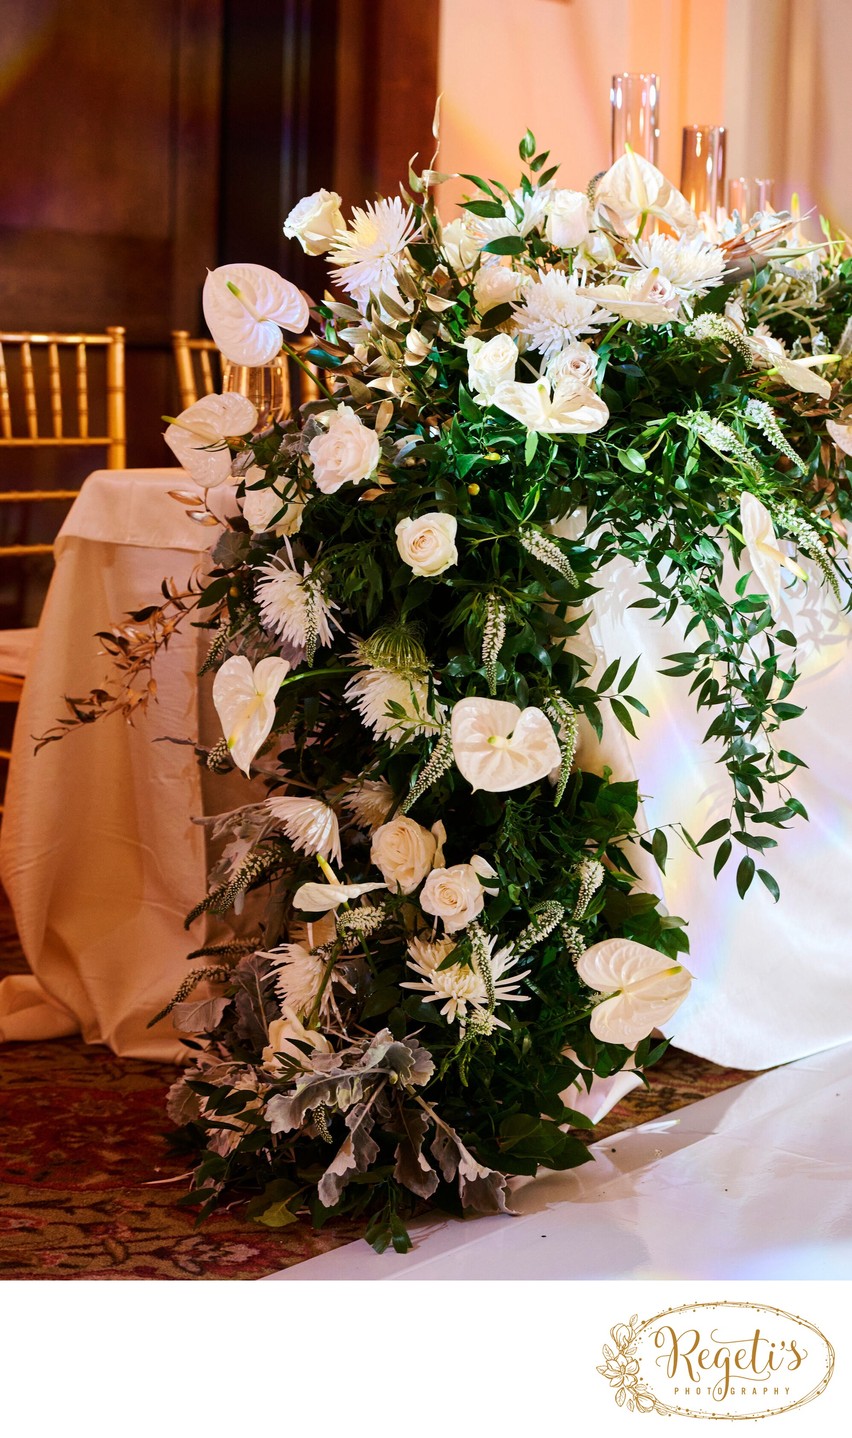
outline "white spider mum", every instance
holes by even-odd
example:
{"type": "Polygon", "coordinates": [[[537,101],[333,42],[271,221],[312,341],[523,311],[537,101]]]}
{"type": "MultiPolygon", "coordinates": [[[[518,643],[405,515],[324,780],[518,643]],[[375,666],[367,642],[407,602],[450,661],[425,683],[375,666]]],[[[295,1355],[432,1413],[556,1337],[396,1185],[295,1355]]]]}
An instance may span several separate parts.
{"type": "Polygon", "coordinates": [[[415,222],[411,208],[406,208],[399,197],[367,204],[365,209],[353,208],[351,226],[338,238],[328,256],[329,263],[337,267],[332,270],[333,278],[351,295],[361,310],[365,309],[371,295],[384,291],[392,298],[399,299],[394,273],[403,251],[412,238],[415,230],[415,222]]]}
{"type": "MultiPolygon", "coordinates": [[[[275,974],[275,986],[277,995],[283,1007],[289,1007],[302,1021],[312,1012],[328,962],[327,957],[312,953],[300,943],[287,943],[268,951],[263,951],[260,956],[271,960],[275,974]]],[[[332,989],[329,983],[323,992],[318,1013],[321,1022],[327,1019],[332,1003],[332,989]]]]}
{"type": "Polygon", "coordinates": [[[311,568],[306,562],[301,574],[290,556],[289,563],[280,555],[260,569],[261,577],[256,592],[264,626],[296,649],[306,649],[310,663],[317,645],[327,646],[332,643],[332,611],[338,606],[324,594],[318,583],[310,580],[311,568]]]}
{"type": "Polygon", "coordinates": [[[429,710],[429,693],[428,676],[418,673],[401,673],[388,669],[371,667],[356,674],[345,687],[344,695],[358,711],[364,724],[371,729],[377,738],[387,738],[394,742],[399,742],[412,735],[433,733],[441,728],[447,707],[433,698],[433,714],[429,710]],[[390,705],[398,706],[399,713],[391,710],[390,705]]]}
{"type": "MultiPolygon", "coordinates": [[[[683,299],[702,294],[722,281],[726,263],[723,252],[700,236],[676,239],[663,234],[654,234],[648,238],[636,241],[630,249],[640,268],[640,274],[648,274],[653,271],[670,284],[676,293],[683,299]]],[[[623,271],[632,274],[636,271],[623,271]]]]}
{"type": "MultiPolygon", "coordinates": [[[[506,1023],[488,1012],[488,990],[485,978],[478,967],[455,964],[445,969],[438,968],[456,946],[453,937],[431,942],[414,938],[408,942],[409,966],[419,977],[419,981],[405,981],[400,986],[425,994],[428,1001],[441,1004],[440,1011],[450,1024],[458,1021],[463,1028],[469,1018],[490,1019],[494,1026],[508,1028],[506,1023]]],[[[490,936],[486,940],[489,967],[491,971],[495,1003],[526,1001],[529,996],[517,993],[517,985],[530,973],[529,969],[517,974],[509,972],[518,961],[519,956],[512,957],[511,946],[495,950],[497,936],[490,936]]]]}
{"type": "Polygon", "coordinates": [[[602,325],[614,319],[609,311],[599,307],[595,298],[580,291],[578,277],[554,270],[546,273],[540,272],[539,280],[525,289],[522,302],[515,312],[518,333],[526,339],[530,347],[540,352],[547,360],[555,357],[569,344],[578,340],[585,334],[592,334],[602,325]]]}
{"type": "Polygon", "coordinates": [[[535,229],[543,229],[548,204],[553,194],[547,189],[536,189],[528,194],[518,188],[513,195],[514,204],[507,198],[504,202],[504,218],[470,217],[469,223],[472,231],[477,233],[481,246],[499,238],[519,235],[525,237],[535,229]],[[516,213],[515,204],[520,208],[521,216],[516,213]]]}
{"type": "Polygon", "coordinates": [[[274,796],[266,801],[267,807],[277,820],[295,850],[311,855],[320,855],[327,860],[332,859],[339,864],[342,860],[338,819],[333,810],[321,800],[297,796],[274,796]]]}
{"type": "Polygon", "coordinates": [[[342,799],[342,805],[358,827],[366,829],[370,834],[386,822],[395,802],[395,794],[389,783],[383,779],[363,779],[342,799]]]}

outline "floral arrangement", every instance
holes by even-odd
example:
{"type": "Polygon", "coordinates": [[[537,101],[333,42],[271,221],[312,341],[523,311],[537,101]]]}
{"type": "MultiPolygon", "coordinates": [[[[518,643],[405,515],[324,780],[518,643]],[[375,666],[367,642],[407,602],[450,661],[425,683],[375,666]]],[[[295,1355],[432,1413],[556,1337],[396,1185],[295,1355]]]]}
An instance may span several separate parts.
{"type": "Polygon", "coordinates": [[[662,623],[686,605],[694,647],[671,656],[670,674],[687,677],[731,781],[731,815],[698,837],[672,826],[697,854],[712,848],[716,873],[734,856],[741,895],[756,876],[778,898],[767,858],[777,831],[804,812],[789,785],[799,764],[778,733],[794,713],[795,639],[781,617],[781,582],[844,584],[852,427],[843,409],[852,370],[852,265],[841,242],[802,243],[796,215],[698,217],[658,170],[629,152],[583,193],[557,188],[556,170],[528,132],[519,149],[525,171],[517,189],[473,176],[461,215],[442,225],[434,200],[437,172],[411,173],[408,190],[342,217],[340,197],[324,190],[299,202],[284,232],[327,261],[338,296],[313,305],[289,281],[258,265],[226,265],[207,276],[204,315],[225,356],[258,367],[284,352],[315,374],[321,395],[283,423],[259,430],[255,406],[236,393],[201,399],[170,424],[166,439],[203,490],[235,482],[239,510],[217,542],[198,610],[213,634],[207,662],[224,736],[206,762],[258,777],[267,794],[213,823],[224,846],[207,894],[187,920],[240,907],[251,889],[264,897],[259,933],[204,949],[169,1010],[197,1056],[170,1092],[169,1112],[201,1154],[190,1199],[206,1210],[230,1193],[252,1194],[249,1213],[269,1225],[359,1213],[376,1248],[408,1246],[405,1219],[425,1199],[452,1211],[504,1211],[508,1176],[573,1166],[588,1158],[577,1094],[629,1065],[642,1073],[666,1048],[651,1035],[672,1017],[690,989],[685,930],[635,879],[635,845],[665,865],[669,835],[637,829],[638,786],[582,768],[583,734],[648,712],[631,691],[636,658],[616,658],[601,673],[581,643],[591,599],[619,554],[640,568],[648,615],[662,623]],[[743,571],[732,589],[722,573],[728,551],[743,571]],[[310,347],[283,342],[313,326],[310,347]]]}

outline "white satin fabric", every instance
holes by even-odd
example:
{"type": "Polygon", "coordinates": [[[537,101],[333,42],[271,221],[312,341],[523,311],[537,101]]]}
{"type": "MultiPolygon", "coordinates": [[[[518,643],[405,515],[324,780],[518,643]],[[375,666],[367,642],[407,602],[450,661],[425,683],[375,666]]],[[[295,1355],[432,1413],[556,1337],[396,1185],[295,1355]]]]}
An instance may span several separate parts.
{"type": "MultiPolygon", "coordinates": [[[[712,872],[713,844],[701,860],[671,834],[666,875],[635,845],[636,864],[646,884],[661,894],[669,912],[687,919],[691,953],[685,961],[697,978],[688,1000],[664,1028],[677,1046],[723,1065],[756,1069],[784,1063],[852,1039],[852,974],[848,938],[852,860],[852,623],[801,556],[812,580],[782,592],[781,622],[797,635],[800,678],[789,700],[806,707],[805,715],[784,723],[776,743],[800,756],[809,767],[795,772],[789,786],[808,811],[810,822],[797,820],[781,833],[768,826],[758,831],[778,838],[778,846],[756,862],[776,876],[782,894],[777,906],[757,877],[743,901],[735,891],[736,853],[716,881],[712,872]]],[[[602,664],[620,655],[625,665],[640,656],[633,691],[651,712],[649,720],[636,715],[637,743],[609,719],[601,747],[587,739],[581,761],[594,768],[608,762],[617,777],[636,776],[644,802],[644,823],[650,829],[680,821],[695,839],[730,811],[730,780],[718,761],[719,745],[701,743],[714,712],[696,713],[688,679],[662,676],[666,656],[699,643],[695,633],[685,640],[686,607],[664,628],[630,604],[647,595],[631,565],[617,560],[602,574],[590,631],[602,664]]]]}
{"type": "Polygon", "coordinates": [[[125,612],[156,603],[165,576],[182,587],[205,557],[216,531],[191,521],[167,490],[195,487],[183,472],[175,468],[149,471],[100,471],[89,477],[56,542],[56,567],[39,627],[17,721],[0,844],[0,870],[32,973],[0,982],[0,1039],[42,1039],[80,1031],[88,1042],[108,1045],[115,1053],[154,1059],[177,1059],[182,1052],[168,1020],[149,1031],[146,1024],[168,1001],[189,970],[185,955],[213,931],[201,921],[185,934],[183,917],[206,891],[207,858],[204,830],[191,821],[202,813],[228,808],[228,781],[218,780],[211,800],[192,748],[162,741],[220,737],[195,677],[208,639],[187,622],[156,661],[157,701],[131,725],[116,716],[76,730],[35,754],[33,741],[66,713],[63,695],[81,696],[111,676],[94,634],[124,620],[125,612]]]}

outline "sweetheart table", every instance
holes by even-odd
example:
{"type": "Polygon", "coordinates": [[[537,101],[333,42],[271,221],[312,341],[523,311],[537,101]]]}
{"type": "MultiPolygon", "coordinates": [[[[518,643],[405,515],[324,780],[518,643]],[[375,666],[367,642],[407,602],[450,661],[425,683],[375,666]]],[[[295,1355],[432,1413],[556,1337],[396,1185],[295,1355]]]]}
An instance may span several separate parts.
{"type": "MultiPolygon", "coordinates": [[[[83,694],[107,676],[94,634],[155,600],[164,576],[183,584],[206,557],[212,531],[191,521],[168,493],[184,479],[177,469],[96,472],[88,479],[57,540],[56,565],[19,714],[0,850],[0,867],[32,973],[0,983],[0,1036],[35,1039],[81,1031],[85,1039],[136,1057],[177,1059],[182,1051],[165,1023],[150,1032],[145,1026],[187,974],[186,953],[206,936],[201,922],[186,936],[182,918],[206,890],[207,857],[204,833],[192,817],[230,807],[247,793],[241,776],[210,779],[197,765],[191,746],[155,740],[216,740],[220,732],[196,675],[205,643],[203,633],[186,624],[156,661],[158,701],[131,726],[115,718],[78,730],[34,756],[32,738],[50,728],[63,711],[62,694],[83,694]]],[[[852,1039],[852,971],[847,958],[848,873],[852,864],[852,773],[846,740],[852,708],[852,625],[822,585],[784,596],[788,623],[799,635],[802,678],[797,695],[808,711],[789,723],[790,744],[810,765],[795,775],[795,791],[812,816],[783,833],[769,863],[783,890],[778,906],[756,885],[742,902],[734,889],[733,864],[714,882],[711,865],[671,839],[665,876],[650,862],[641,867],[643,882],[660,890],[670,911],[689,920],[694,991],[668,1028],[677,1046],[724,1065],[758,1069],[785,1062],[852,1039]]],[[[659,677],[665,655],[682,647],[677,618],[663,629],[629,606],[642,592],[627,565],[615,563],[597,600],[588,635],[602,659],[641,656],[634,689],[650,711],[637,743],[612,723],[599,746],[587,734],[580,756],[585,767],[609,765],[617,777],[638,778],[649,829],[680,820],[696,838],[726,811],[726,787],[683,681],[659,677]]],[[[591,1100],[597,1114],[635,1080],[622,1074],[614,1091],[591,1100]]]]}

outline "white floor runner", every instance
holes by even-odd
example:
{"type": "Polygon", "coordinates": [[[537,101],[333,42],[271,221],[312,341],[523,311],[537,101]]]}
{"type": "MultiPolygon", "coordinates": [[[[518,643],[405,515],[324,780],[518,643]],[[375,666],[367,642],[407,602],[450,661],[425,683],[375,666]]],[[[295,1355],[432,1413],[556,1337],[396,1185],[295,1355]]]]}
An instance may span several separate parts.
{"type": "Polygon", "coordinates": [[[843,1045],[771,1072],[594,1145],[595,1164],[522,1182],[513,1199],[520,1216],[453,1221],[433,1218],[413,1224],[414,1249],[407,1255],[378,1255],[360,1241],[271,1276],[271,1280],[645,1279],[851,1279],[852,1267],[852,1045],[843,1045]]]}

